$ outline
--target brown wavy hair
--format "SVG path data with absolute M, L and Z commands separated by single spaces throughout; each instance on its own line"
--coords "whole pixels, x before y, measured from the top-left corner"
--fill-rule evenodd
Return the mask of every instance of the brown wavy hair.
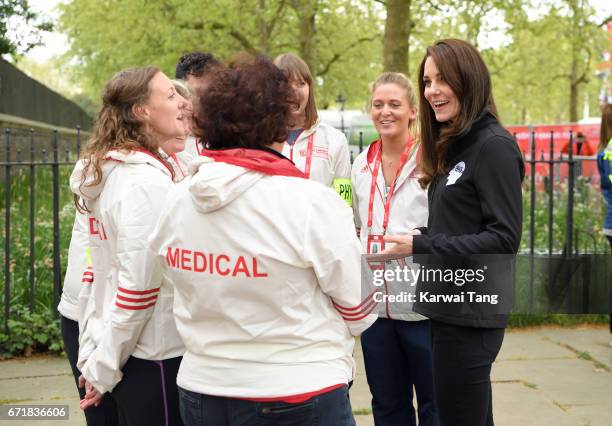
M 318 119 L 318 115 L 314 93 L 314 82 L 312 74 L 306 62 L 296 55 L 288 53 L 289 54 L 281 54 L 274 59 L 274 64 L 286 74 L 290 81 L 297 79 L 300 79 L 309 85 L 309 95 L 305 110 L 305 121 L 303 127 L 305 130 L 312 128 L 316 123 Z
M 168 164 L 159 154 L 158 143 L 146 132 L 144 123 L 134 114 L 133 106 L 145 103 L 149 99 L 150 93 L 149 83 L 160 70 L 154 67 L 138 67 L 123 70 L 117 73 L 106 83 L 102 98 L 102 105 L 94 125 L 93 134 L 89 140 L 82 156 L 84 167 L 82 175 L 81 186 L 85 185 L 85 177 L 93 170 L 94 179 L 86 186 L 96 186 L 102 181 L 102 163 L 108 152 L 112 150 L 125 151 L 144 149 L 148 151 L 163 163 Z M 85 203 L 75 194 L 75 205 L 80 212 L 89 211 Z
M 497 119 L 498 116 L 492 93 L 492 86 L 489 72 L 480 54 L 472 45 L 465 41 L 457 39 L 442 39 L 427 48 L 419 69 L 419 112 L 422 147 L 422 168 L 424 175 L 419 181 L 423 187 L 427 186 L 435 176 L 448 173 L 449 166 L 446 161 L 446 156 L 453 139 L 469 132 L 473 123 L 488 112 Z M 448 122 L 441 123 L 436 120 L 435 113 L 424 96 L 425 84 L 423 80 L 425 63 L 428 57 L 433 58 L 441 77 L 451 88 L 458 100 L 460 109 L 457 117 Z
M 598 147 L 597 151 L 599 152 L 605 150 L 608 144 L 612 138 L 612 104 L 606 104 L 602 109 L 602 113 L 600 129 L 600 138 Z
M 235 61 L 226 68 L 219 68 L 208 76 L 209 85 L 206 90 L 200 94 L 194 120 L 195 125 L 194 132 L 205 141 L 205 147 L 212 150 L 235 148 L 264 148 L 275 142 L 281 142 L 287 140 L 290 114 L 290 105 L 294 100 L 293 92 L 285 74 L 280 70 L 264 55 L 253 58 L 243 57 Z

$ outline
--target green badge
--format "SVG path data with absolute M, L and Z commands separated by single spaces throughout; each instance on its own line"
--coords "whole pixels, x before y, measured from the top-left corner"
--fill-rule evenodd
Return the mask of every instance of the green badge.
M 91 253 L 90 247 L 86 247 L 85 250 L 86 261 L 86 265 L 87 267 L 91 267 L 92 266 Z
M 345 202 L 350 206 L 352 206 L 352 191 L 351 180 L 347 178 L 336 178 L 333 182 L 334 189 Z

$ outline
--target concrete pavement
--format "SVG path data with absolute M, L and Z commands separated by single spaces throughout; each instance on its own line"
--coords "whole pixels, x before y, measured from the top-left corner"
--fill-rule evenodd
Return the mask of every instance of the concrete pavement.
M 508 331 L 503 346 L 492 373 L 495 417 L 497 426 L 612 426 L 612 348 L 607 327 L 588 327 L 574 328 L 547 327 Z M 0 425 L 14 426 L 23 425 L 55 425 L 68 426 L 85 425 L 84 418 L 78 407 L 78 399 L 66 358 L 50 356 L 0 362 L 0 404 L 67 404 L 70 408 L 70 419 L 59 421 L 0 421 Z M 374 424 L 371 414 L 370 395 L 365 376 L 361 351 L 360 346 L 355 351 L 358 362 L 357 376 L 351 392 L 351 399 L 358 426 L 369 426 Z

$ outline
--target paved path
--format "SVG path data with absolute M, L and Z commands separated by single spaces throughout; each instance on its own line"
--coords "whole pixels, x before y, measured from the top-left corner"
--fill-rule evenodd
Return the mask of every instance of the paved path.
M 606 327 L 562 328 L 545 327 L 535 329 L 511 331 L 507 333 L 501 352 L 493 369 L 494 412 L 497 426 L 612 426 L 612 349 L 610 345 L 610 336 Z M 74 384 L 66 359 L 59 357 L 38 357 L 30 359 L 23 359 L 0 362 L 0 404 L 68 404 L 70 408 L 70 421 L 0 421 L 0 425 L 14 426 L 23 425 L 43 426 L 48 425 L 74 426 L 85 424 L 83 415 L 79 410 Z M 351 392 L 351 398 L 358 426 L 370 426 L 374 424 L 370 411 L 370 396 L 364 373 L 360 347 L 355 352 L 359 363 L 357 376 Z

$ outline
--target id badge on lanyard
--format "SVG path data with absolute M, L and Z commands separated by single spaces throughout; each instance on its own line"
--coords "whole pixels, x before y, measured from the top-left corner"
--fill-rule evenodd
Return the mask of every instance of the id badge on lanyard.
M 385 243 L 383 238 L 388 227 L 391 203 L 397 180 L 402 169 L 407 161 L 410 148 L 413 140 L 409 140 L 405 147 L 400 160 L 400 164 L 393 183 L 389 188 L 385 187 L 384 206 L 384 216 L 382 226 L 382 234 L 372 234 L 373 218 L 373 211 L 375 195 L 377 188 L 377 181 L 378 173 L 380 169 L 382 153 L 382 142 L 377 140 L 376 153 L 374 163 L 374 169 L 372 173 L 370 194 L 368 206 L 368 218 L 367 227 L 368 231 L 367 244 L 367 254 L 373 254 L 378 253 L 385 249 Z
M 379 253 L 385 249 L 385 243 L 383 238 L 384 236 L 380 234 L 368 234 L 367 239 L 367 254 L 375 254 Z

